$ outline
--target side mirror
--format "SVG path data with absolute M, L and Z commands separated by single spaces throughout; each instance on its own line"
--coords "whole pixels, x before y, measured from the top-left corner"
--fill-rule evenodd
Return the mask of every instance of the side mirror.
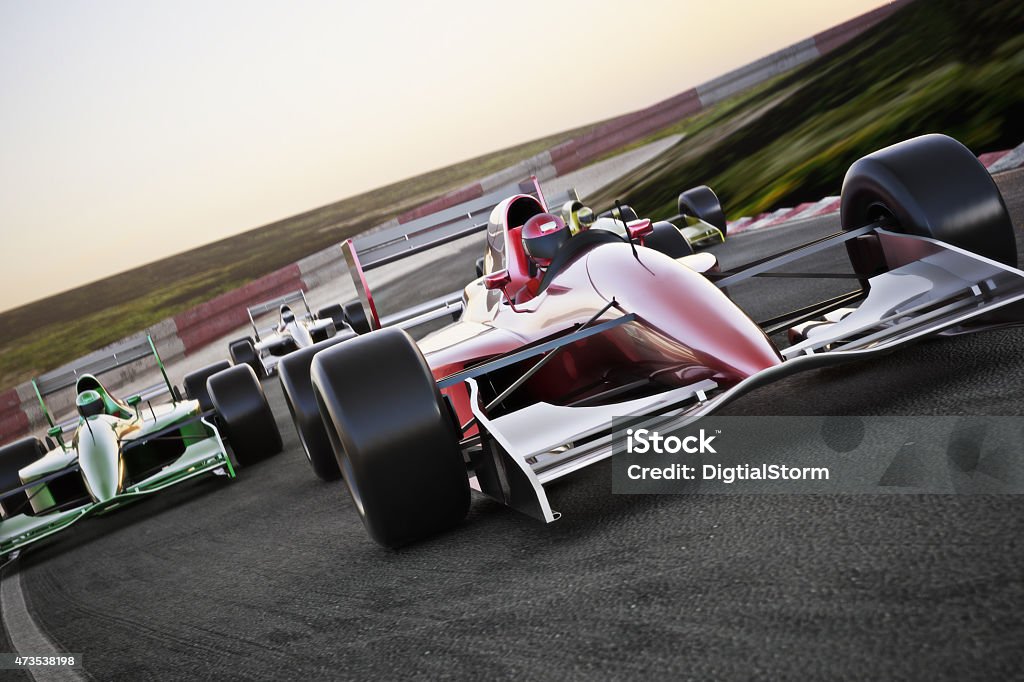
M 47 432 L 48 437 L 56 440 L 62 451 L 67 451 L 67 447 L 64 442 L 63 437 L 63 429 L 59 426 L 52 426 Z
M 654 230 L 652 222 L 648 219 L 643 220 L 627 225 L 627 229 L 631 240 L 641 239 L 653 233 Z
M 136 406 L 142 401 L 141 396 L 137 395 L 134 395 L 127 398 L 126 401 L 127 405 L 134 408 Z
M 508 270 L 500 270 L 484 277 L 484 288 L 489 291 L 496 290 L 503 290 L 511 281 L 511 276 Z

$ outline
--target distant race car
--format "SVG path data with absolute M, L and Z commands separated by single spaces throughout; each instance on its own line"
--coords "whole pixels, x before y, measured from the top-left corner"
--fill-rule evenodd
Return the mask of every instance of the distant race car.
M 1024 322 L 1024 272 L 1018 269 L 1014 228 L 995 183 L 969 150 L 946 135 L 927 135 L 874 152 L 852 164 L 842 188 L 841 232 L 725 272 L 716 272 L 709 252 L 676 260 L 643 244 L 656 232 L 648 220 L 627 223 L 628 240 L 606 230 L 587 229 L 572 237 L 534 196 L 514 195 L 497 206 L 490 216 L 484 276 L 465 287 L 462 319 L 416 343 L 402 330 L 384 328 L 337 345 L 327 345 L 306 360 L 309 372 L 305 382 L 294 381 L 286 396 L 318 475 L 342 473 L 369 535 L 382 545 L 399 546 L 455 525 L 467 514 L 471 488 L 546 522 L 559 518 L 548 502 L 545 485 L 611 455 L 611 416 L 662 418 L 666 431 L 711 413 L 749 391 L 799 371 L 875 356 L 930 335 L 967 332 Z M 756 323 L 725 294 L 725 287 L 761 275 L 852 281 L 857 289 Z M 782 270 L 786 266 L 829 248 L 846 249 L 852 272 L 828 273 Z M 302 417 L 311 403 L 320 417 L 320 430 Z M 769 337 L 788 333 L 789 347 L 777 346 Z
M 678 198 L 678 215 L 667 220 L 680 226 L 681 233 L 690 245 L 695 248 L 725 242 L 727 233 L 727 223 L 719 199 L 708 186 L 700 186 L 683 192 Z
M 146 340 L 165 382 L 122 400 L 111 394 L 95 376 L 140 359 L 139 353 L 104 358 L 83 368 L 74 368 L 47 382 L 33 381 L 40 405 L 51 426 L 45 442 L 30 436 L 0 448 L 0 555 L 7 555 L 66 528 L 86 517 L 119 508 L 141 497 L 210 472 L 235 478 L 235 468 L 270 456 L 282 450 L 281 437 L 259 382 L 247 366 L 231 367 L 224 361 L 186 376 L 186 399 L 169 381 L 151 338 Z M 45 395 L 74 386 L 77 416 L 63 424 L 56 424 L 44 400 Z M 170 402 L 154 405 L 153 399 L 165 393 L 170 396 Z
M 679 230 L 689 248 L 688 252 L 693 253 L 697 247 L 703 247 L 724 242 L 727 234 L 727 224 L 724 213 L 717 195 L 708 186 L 699 186 L 685 191 L 680 194 L 677 202 L 678 214 L 664 221 Z M 603 220 L 619 224 L 626 222 L 638 220 L 638 215 L 632 207 L 625 205 L 611 209 L 595 216 L 590 208 L 585 206 L 580 200 L 566 202 L 561 208 L 561 216 L 573 234 L 583 231 L 595 222 Z M 688 254 L 680 253 L 674 257 Z
M 362 308 L 358 303 L 345 305 L 336 304 L 322 309 L 314 316 L 305 298 L 304 292 L 300 290 L 276 299 L 248 307 L 247 312 L 254 336 L 232 341 L 229 345 L 229 355 L 234 365 L 245 364 L 251 367 L 260 379 L 274 373 L 281 358 L 297 350 L 332 337 L 339 332 L 353 335 L 353 329 L 360 333 L 370 330 Z M 260 330 L 256 324 L 256 319 L 270 312 L 278 312 L 278 321 L 276 325 Z M 292 304 L 302 302 L 305 312 L 296 317 Z

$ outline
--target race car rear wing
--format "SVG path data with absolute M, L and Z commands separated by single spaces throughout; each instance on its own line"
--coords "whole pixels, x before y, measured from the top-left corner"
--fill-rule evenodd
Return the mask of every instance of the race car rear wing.
M 363 269 L 367 271 L 486 229 L 489 216 L 494 207 L 504 199 L 514 194 L 529 194 L 538 198 L 545 207 L 549 207 L 536 176 L 531 176 L 529 180 L 511 185 L 463 203 L 391 228 L 364 235 L 353 240 L 355 248 L 358 252 Z M 559 205 L 566 200 L 579 199 L 575 189 L 571 188 L 565 192 L 565 197 L 558 197 L 555 206 Z
M 400 225 L 346 241 L 341 246 L 360 302 L 373 329 L 383 326 L 364 273 L 377 268 L 486 230 L 490 213 L 499 202 L 515 194 L 528 194 L 536 197 L 546 209 L 559 206 L 567 201 L 578 200 L 578 194 L 573 187 L 548 201 L 536 176 L 463 203 Z M 461 290 L 386 318 L 388 325 L 413 326 L 451 314 L 457 314 L 461 308 Z M 435 314 L 431 314 L 427 307 L 434 303 Z
M 44 398 L 64 389 L 74 386 L 83 374 L 99 376 L 150 356 L 154 358 L 164 381 L 134 393 L 144 400 L 148 400 L 168 392 L 175 403 L 179 400 L 178 396 L 169 380 L 165 367 L 151 336 L 147 335 L 133 338 L 105 350 L 90 354 L 75 363 L 44 374 L 31 381 L 43 413 L 51 427 L 57 426 L 45 402 Z
M 279 310 L 281 305 L 288 305 L 295 302 L 301 301 L 306 311 L 307 319 L 312 319 L 313 315 L 303 290 L 298 290 L 271 300 L 263 302 L 247 307 L 247 313 L 256 338 L 260 338 L 261 331 L 265 333 L 276 329 L 276 325 L 260 330 L 257 326 L 255 320 L 261 316 Z
M 311 310 L 306 299 L 304 291 L 298 290 L 271 300 L 262 302 L 248 307 L 247 310 L 251 319 L 279 309 L 281 305 L 287 305 L 298 301 L 302 302 L 307 312 L 311 315 Z

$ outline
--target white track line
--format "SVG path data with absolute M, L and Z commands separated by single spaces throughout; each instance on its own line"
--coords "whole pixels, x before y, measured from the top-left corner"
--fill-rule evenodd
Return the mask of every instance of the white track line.
M 58 656 L 63 654 L 39 627 L 35 622 L 28 611 L 21 585 L 20 575 L 15 560 L 7 562 L 3 568 L 0 580 L 0 615 L 15 653 L 23 655 L 40 656 Z M 35 667 L 27 670 L 36 682 L 58 682 L 86 680 L 78 669 L 66 668 Z

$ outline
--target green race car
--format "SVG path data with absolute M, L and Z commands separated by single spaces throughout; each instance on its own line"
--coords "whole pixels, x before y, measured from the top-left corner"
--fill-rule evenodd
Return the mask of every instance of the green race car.
M 95 376 L 139 360 L 142 355 L 124 351 L 33 383 L 44 414 L 50 425 L 45 444 L 36 437 L 27 437 L 0 448 L 0 556 L 7 555 L 66 528 L 88 516 L 113 510 L 141 497 L 204 474 L 213 473 L 235 478 L 235 468 L 280 452 L 283 442 L 258 380 L 248 365 L 231 367 L 224 361 L 189 374 L 185 380 L 186 397 L 171 385 L 151 337 L 136 347 L 148 349 L 159 366 L 163 382 L 122 400 L 111 394 Z M 63 424 L 55 423 L 43 397 L 74 386 L 76 416 Z M 171 401 L 154 404 L 153 399 L 167 393 Z

